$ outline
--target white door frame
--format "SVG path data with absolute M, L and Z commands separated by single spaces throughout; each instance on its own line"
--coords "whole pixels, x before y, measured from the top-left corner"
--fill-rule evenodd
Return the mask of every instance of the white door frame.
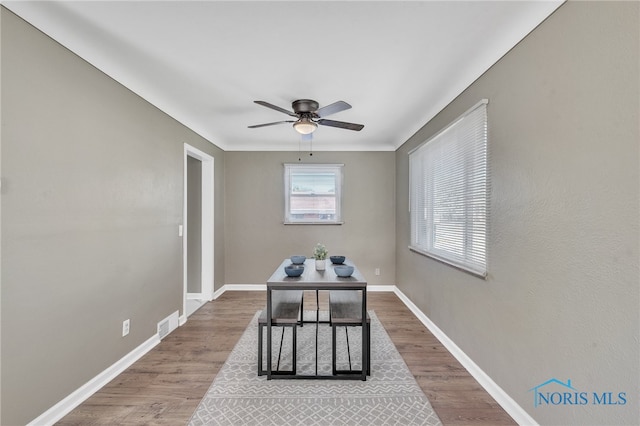
M 214 288 L 214 158 L 207 154 L 185 143 L 184 148 L 184 163 L 183 220 L 184 224 L 183 232 L 183 311 L 180 323 L 186 322 L 186 307 L 187 299 L 213 300 Z M 187 157 L 191 157 L 202 162 L 201 190 L 202 210 L 201 239 L 202 243 L 201 252 L 201 293 L 188 293 L 187 284 L 187 229 L 188 225 L 187 220 Z

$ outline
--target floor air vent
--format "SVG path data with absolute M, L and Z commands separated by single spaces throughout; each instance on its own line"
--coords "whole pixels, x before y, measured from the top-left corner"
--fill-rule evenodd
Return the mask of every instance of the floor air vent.
M 162 339 L 166 336 L 171 332 L 177 328 L 179 320 L 179 315 L 178 311 L 176 311 L 168 317 L 158 323 L 157 328 L 157 333 L 160 339 Z

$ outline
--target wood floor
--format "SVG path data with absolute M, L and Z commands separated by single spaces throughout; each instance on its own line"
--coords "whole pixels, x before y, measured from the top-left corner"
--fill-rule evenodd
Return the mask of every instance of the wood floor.
M 256 311 L 264 306 L 266 297 L 264 292 L 229 291 L 214 301 L 206 304 L 188 319 L 187 323 L 173 332 L 151 351 L 60 421 L 59 425 L 185 425 Z M 368 308 L 374 310 L 435 410 L 445 425 L 514 425 L 514 421 L 446 350 L 393 293 L 368 292 Z M 315 302 L 315 294 L 309 294 L 304 303 Z M 321 305 L 327 302 L 321 298 Z

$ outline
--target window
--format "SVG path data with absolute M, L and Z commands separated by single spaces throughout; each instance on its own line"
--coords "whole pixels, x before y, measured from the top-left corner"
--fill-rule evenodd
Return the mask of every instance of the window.
M 342 176 L 343 164 L 284 164 L 285 216 L 284 223 L 289 224 L 342 224 L 341 211 Z
M 488 191 L 489 186 L 488 163 L 487 118 L 486 106 L 489 100 L 483 100 L 437 134 L 409 153 L 410 173 L 410 211 L 411 233 L 410 249 L 434 258 L 485 278 L 487 270 L 487 255 Z

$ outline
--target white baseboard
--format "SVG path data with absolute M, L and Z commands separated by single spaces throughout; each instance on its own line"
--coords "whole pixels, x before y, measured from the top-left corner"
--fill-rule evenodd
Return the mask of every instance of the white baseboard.
M 70 412 L 139 359 L 148 352 L 161 341 L 156 333 L 150 338 L 112 365 L 89 381 L 28 424 L 30 426 L 35 426 L 52 425 L 61 419 Z
M 395 287 L 394 292 L 412 312 L 443 345 L 463 366 L 512 418 L 520 425 L 539 425 L 536 421 L 514 400 L 498 385 L 440 329 L 399 289 Z
M 396 286 L 394 285 L 367 285 L 367 292 L 395 292 Z
M 266 284 L 224 284 L 221 288 L 214 292 L 214 299 L 216 299 L 220 296 L 226 291 L 266 291 Z

